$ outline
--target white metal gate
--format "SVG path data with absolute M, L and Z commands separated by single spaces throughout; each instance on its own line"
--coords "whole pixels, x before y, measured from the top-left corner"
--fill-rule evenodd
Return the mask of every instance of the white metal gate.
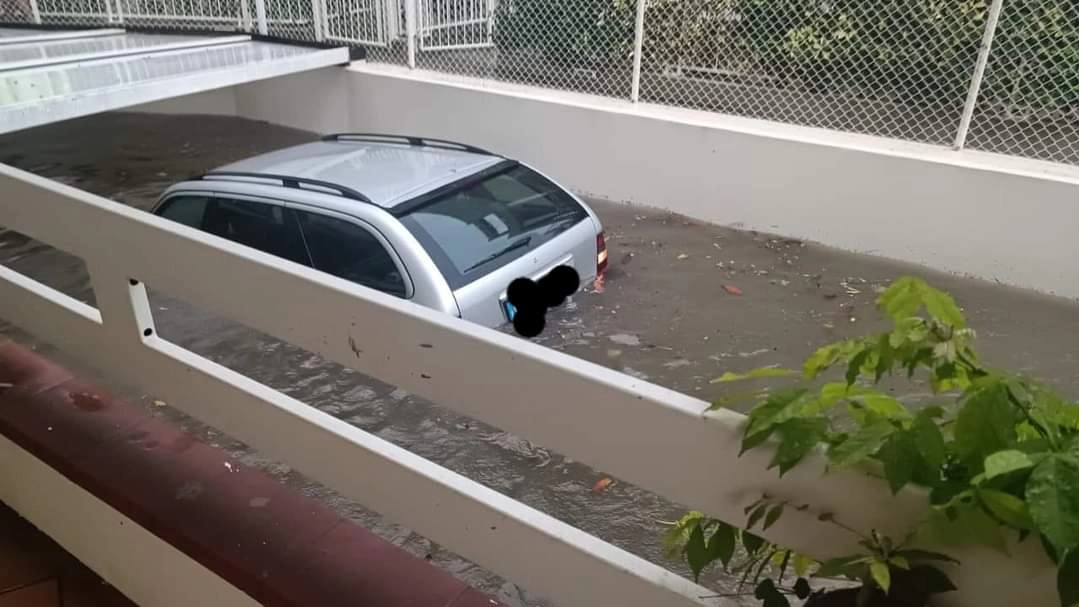
M 420 50 L 426 51 L 483 48 L 493 46 L 493 31 L 495 4 L 496 0 L 418 0 L 419 4 L 417 33 Z
M 325 23 L 327 39 L 350 43 L 377 46 L 386 46 L 403 35 L 402 20 L 402 6 L 398 0 L 325 0 Z

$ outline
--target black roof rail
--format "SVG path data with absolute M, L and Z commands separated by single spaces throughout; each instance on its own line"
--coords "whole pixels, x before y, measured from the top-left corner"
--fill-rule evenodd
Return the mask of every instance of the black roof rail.
M 307 178 L 255 172 L 229 171 L 211 171 L 196 178 L 200 180 L 204 180 L 221 177 L 227 178 L 231 177 L 272 180 L 281 182 L 284 187 L 296 189 L 305 189 L 300 186 L 306 185 L 338 192 L 339 196 L 370 204 L 374 203 L 363 194 L 355 190 L 328 182 Z
M 494 156 L 498 155 L 486 150 L 470 145 L 452 141 L 434 138 L 374 133 L 337 133 L 323 136 L 322 141 L 364 141 L 380 143 L 406 143 L 411 146 L 418 147 L 431 147 L 447 149 L 455 149 L 472 153 Z

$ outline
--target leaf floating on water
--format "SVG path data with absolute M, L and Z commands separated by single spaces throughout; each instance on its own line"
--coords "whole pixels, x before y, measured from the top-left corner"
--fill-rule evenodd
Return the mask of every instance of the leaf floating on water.
M 614 480 L 605 477 L 597 481 L 592 488 L 592 492 L 598 494 L 602 493 L 614 485 Z
M 743 294 L 742 290 L 738 287 L 733 285 L 729 285 L 725 284 L 723 288 L 726 292 L 732 295 L 739 296 Z
M 677 258 L 679 260 L 683 260 L 688 258 L 689 256 L 688 254 L 682 253 L 683 254 L 679 254 Z

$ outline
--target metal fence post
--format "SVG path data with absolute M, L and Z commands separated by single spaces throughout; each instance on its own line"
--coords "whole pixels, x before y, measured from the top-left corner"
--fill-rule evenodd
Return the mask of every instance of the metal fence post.
M 965 147 L 976 104 L 979 98 L 981 88 L 993 41 L 1003 6 L 1003 0 L 992 0 L 989 10 L 987 21 L 970 86 L 963 110 L 953 149 L 960 150 Z
M 268 27 L 265 0 L 255 0 L 257 27 L 258 33 L 263 36 L 268 35 Z
M 418 0 L 404 0 L 405 4 L 406 37 L 407 49 L 407 61 L 409 68 L 415 69 L 416 65 L 416 48 L 417 20 L 419 12 L 417 8 L 417 4 Z
M 312 23 L 314 30 L 314 37 L 316 41 L 321 42 L 325 40 L 327 28 L 326 7 L 326 0 L 311 0 L 312 4 Z
M 637 0 L 633 54 L 632 80 L 631 87 L 631 101 L 635 103 L 639 101 L 643 43 L 644 33 L 644 26 L 647 0 Z
M 250 33 L 253 29 L 253 22 L 250 13 L 250 7 L 247 0 L 240 0 L 240 24 L 243 31 Z
M 29 0 L 29 6 L 31 13 L 32 22 L 35 24 L 41 24 L 42 22 L 39 8 L 37 0 Z

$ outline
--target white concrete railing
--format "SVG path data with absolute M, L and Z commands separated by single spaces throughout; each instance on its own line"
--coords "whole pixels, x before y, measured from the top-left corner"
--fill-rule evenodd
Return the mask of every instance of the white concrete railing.
M 737 524 L 743 520 L 741 508 L 764 492 L 800 500 L 860 528 L 899 532 L 922 513 L 921 499 L 909 493 L 892 499 L 881 484 L 855 473 L 821 476 L 821 465 L 802 465 L 781 480 L 765 469 L 769 454 L 757 451 L 737 458 L 741 416 L 727 411 L 704 416 L 704 402 L 490 329 L 485 329 L 0 164 L 0 224 L 82 258 L 87 264 L 99 308 L 93 308 L 0 265 L 0 316 L 118 379 L 161 396 L 179 409 L 292 466 L 320 482 L 562 606 L 655 606 L 702 604 L 708 591 L 674 574 L 178 346 L 156 335 L 144 284 L 287 341 L 457 411 L 519 435 L 678 502 Z M 977 552 L 978 567 L 963 568 L 956 580 L 965 593 L 952 598 L 983 606 L 1007 605 L 1016 599 L 1017 580 L 1031 573 Z M 850 550 L 853 539 L 805 513 L 791 512 L 766 534 L 772 540 L 820 557 Z

